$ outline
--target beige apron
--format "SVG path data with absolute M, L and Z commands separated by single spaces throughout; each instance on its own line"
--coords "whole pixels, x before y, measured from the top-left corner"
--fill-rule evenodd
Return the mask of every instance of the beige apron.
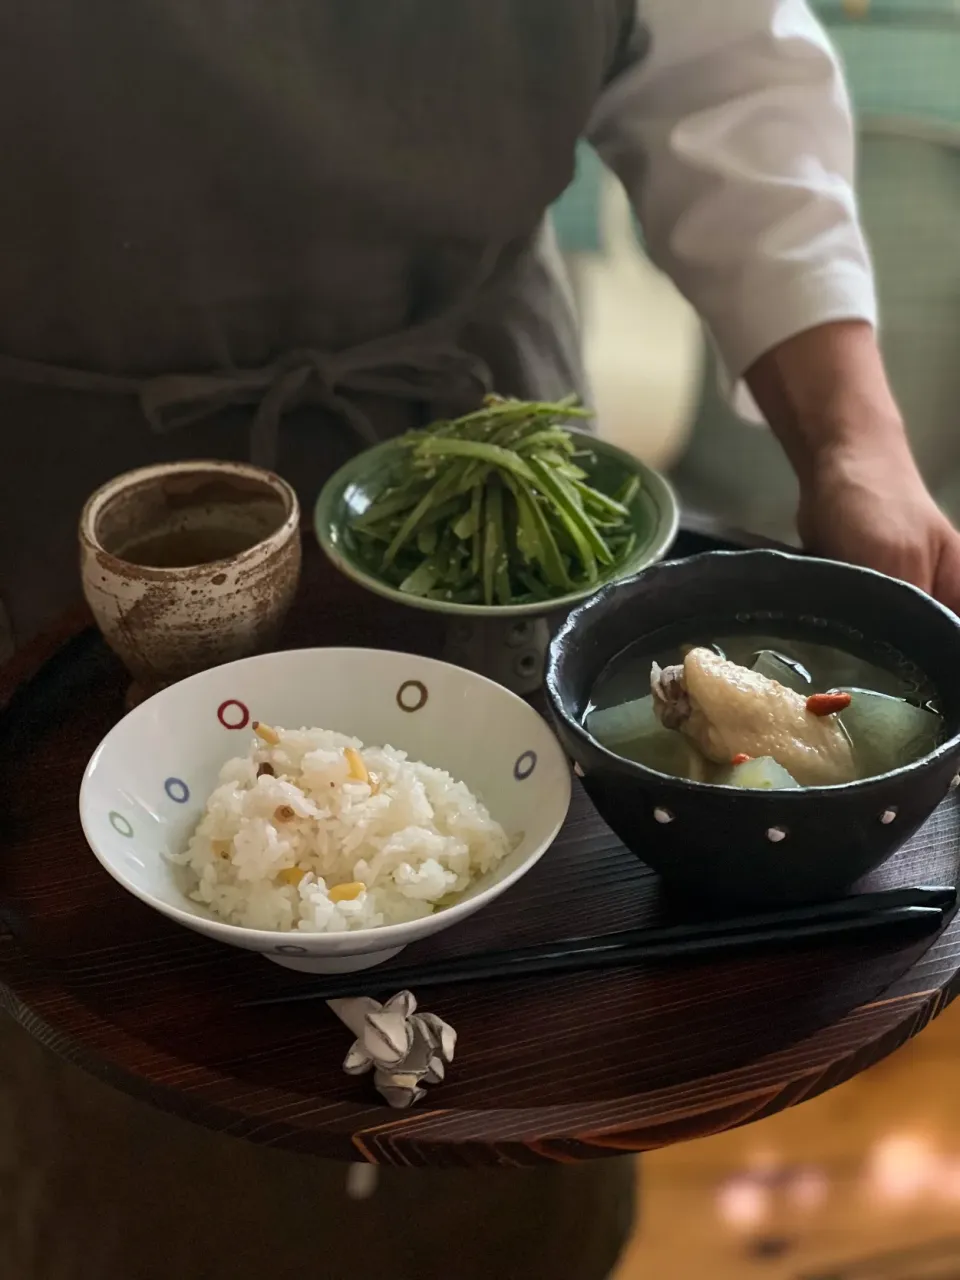
M 604 83 L 629 53 L 635 0 L 10 0 L 0 15 L 0 433 L 0 655 L 50 621 L 77 593 L 74 534 L 81 501 L 101 481 L 134 465 L 186 456 L 249 457 L 278 466 L 311 501 L 324 477 L 361 444 L 472 402 L 490 385 L 507 394 L 549 396 L 581 385 L 575 328 L 542 218 L 572 176 L 575 146 Z M 624 1161 L 519 1173 L 384 1172 L 370 1199 L 348 1198 L 345 1168 L 217 1137 L 148 1110 L 58 1063 L 5 1020 L 0 1025 L 0 1274 L 7 1280 L 214 1280 L 311 1275 L 337 1280 L 378 1276 L 600 1280 L 612 1265 L 630 1220 L 631 1180 Z

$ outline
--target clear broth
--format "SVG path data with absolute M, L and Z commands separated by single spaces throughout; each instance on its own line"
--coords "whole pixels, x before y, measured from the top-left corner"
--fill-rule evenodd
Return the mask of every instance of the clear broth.
M 810 678 L 803 688 L 812 694 L 840 688 L 865 690 L 892 698 L 940 715 L 936 688 L 914 664 L 887 646 L 865 644 L 857 649 L 824 642 L 835 638 L 827 627 L 822 627 L 823 639 L 811 639 L 811 629 L 778 625 L 775 635 L 760 630 L 755 619 L 732 628 L 729 619 L 664 630 L 627 647 L 609 662 L 596 681 L 583 717 L 587 722 L 592 713 L 619 707 L 649 696 L 652 663 L 664 667 L 682 663 L 686 653 L 693 647 L 708 647 L 743 667 L 751 667 L 760 651 L 769 651 L 802 670 Z M 676 764 L 677 754 L 650 738 L 639 753 L 611 743 L 608 749 L 666 773 L 696 778 Z M 875 776 L 877 769 L 862 770 L 858 777 Z M 710 765 L 701 780 L 714 780 Z M 664 730 L 670 739 L 674 731 Z
M 811 693 L 843 686 L 855 686 L 896 697 L 936 710 L 936 690 L 920 670 L 901 657 L 899 662 L 866 651 L 862 653 L 810 640 L 809 633 L 798 630 L 791 635 L 780 629 L 775 636 L 752 631 L 731 631 L 729 621 L 711 627 L 710 623 L 683 630 L 673 629 L 648 637 L 628 647 L 610 661 L 595 682 L 588 710 L 612 706 L 649 693 L 651 664 L 655 661 L 662 667 L 681 662 L 688 649 L 699 646 L 717 649 L 734 662 L 748 667 L 757 651 L 770 650 L 804 666 L 811 676 Z

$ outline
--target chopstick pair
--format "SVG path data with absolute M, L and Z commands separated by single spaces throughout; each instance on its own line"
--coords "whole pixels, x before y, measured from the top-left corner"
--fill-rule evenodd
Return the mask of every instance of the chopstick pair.
M 629 966 L 640 961 L 711 956 L 769 945 L 779 945 L 894 929 L 929 931 L 941 925 L 958 900 L 955 886 L 915 886 L 846 897 L 830 903 L 728 919 L 649 927 L 607 934 L 568 938 L 521 948 L 483 952 L 417 965 L 398 966 L 350 975 L 333 976 L 307 988 L 239 1003 L 242 1009 L 351 996 L 374 995 L 416 986 L 439 986 Z

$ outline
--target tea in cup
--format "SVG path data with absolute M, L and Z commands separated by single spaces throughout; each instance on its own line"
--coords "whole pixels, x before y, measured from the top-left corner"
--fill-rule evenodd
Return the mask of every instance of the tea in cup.
M 277 475 L 247 464 L 209 460 L 156 465 L 127 473 L 103 485 L 85 504 L 79 528 L 81 571 L 84 594 L 102 634 L 133 675 L 138 698 L 195 672 L 267 649 L 275 643 L 298 586 L 301 558 L 299 503 L 291 486 Z

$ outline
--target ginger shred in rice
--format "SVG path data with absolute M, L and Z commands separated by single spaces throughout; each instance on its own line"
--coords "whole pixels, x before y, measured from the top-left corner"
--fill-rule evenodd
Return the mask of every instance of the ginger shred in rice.
M 247 755 L 228 761 L 185 852 L 170 859 L 184 868 L 191 898 L 230 923 L 252 928 L 318 933 L 372 928 L 427 917 L 497 865 L 511 849 L 504 830 L 463 783 L 388 746 L 364 747 L 360 741 L 321 728 L 290 730 L 258 725 Z

